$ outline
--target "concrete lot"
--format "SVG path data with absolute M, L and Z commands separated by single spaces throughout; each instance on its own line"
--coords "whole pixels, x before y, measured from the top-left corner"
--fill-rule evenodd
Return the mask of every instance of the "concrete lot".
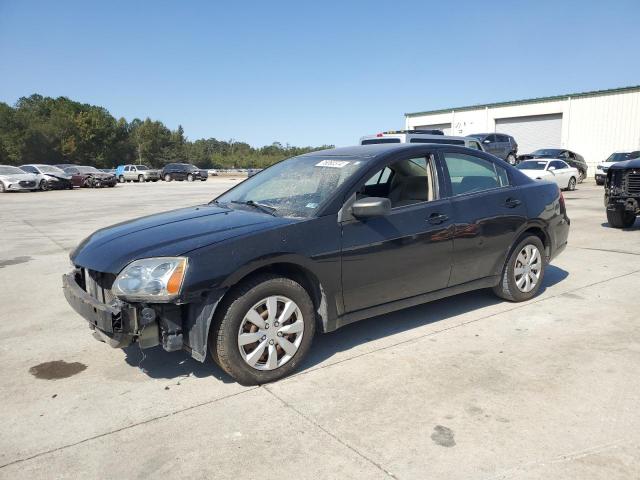
M 94 229 L 145 214 L 207 201 L 236 182 L 225 177 L 204 183 L 128 184 L 109 189 L 1 195 L 0 315 L 0 478 L 145 478 L 155 474 L 170 478 L 378 478 L 421 479 L 516 478 L 627 479 L 640 478 L 640 319 L 637 301 L 640 291 L 640 222 L 624 232 L 607 227 L 601 189 L 590 182 L 565 195 L 572 224 L 569 247 L 546 272 L 544 291 L 532 301 L 520 305 L 503 302 L 482 290 L 354 324 L 316 339 L 311 357 L 297 375 L 274 384 L 251 388 L 237 385 L 210 361 L 202 365 L 183 354 L 151 349 L 143 360 L 140 349 L 114 350 L 94 340 L 85 322 L 68 307 L 61 291 L 61 274 L 69 268 L 67 252 Z M 68 362 L 58 367 L 37 365 L 54 361 Z M 61 372 L 67 378 L 45 379 Z

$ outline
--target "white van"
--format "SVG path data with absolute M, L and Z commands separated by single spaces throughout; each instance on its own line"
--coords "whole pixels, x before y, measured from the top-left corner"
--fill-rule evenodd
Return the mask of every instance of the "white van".
M 360 145 L 394 143 L 417 143 L 448 144 L 464 146 L 473 149 L 484 151 L 480 142 L 475 138 L 471 137 L 445 136 L 441 130 L 400 130 L 396 131 L 390 131 L 379 133 L 375 135 L 368 135 L 360 138 Z

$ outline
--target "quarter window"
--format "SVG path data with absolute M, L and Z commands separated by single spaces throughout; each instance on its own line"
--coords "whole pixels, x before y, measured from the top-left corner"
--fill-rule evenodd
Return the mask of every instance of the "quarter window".
M 490 161 L 473 156 L 464 154 L 451 152 L 444 154 L 445 162 L 449 174 L 451 185 L 451 190 L 454 195 L 458 195 L 494 189 L 509 185 L 508 177 L 506 169 Z

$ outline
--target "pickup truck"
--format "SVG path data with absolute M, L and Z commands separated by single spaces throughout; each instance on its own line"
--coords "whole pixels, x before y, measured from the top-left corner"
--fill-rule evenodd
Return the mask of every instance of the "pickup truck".
M 148 181 L 157 182 L 160 178 L 160 171 L 156 169 L 151 169 L 145 165 L 121 165 L 116 168 L 116 176 L 119 182 L 122 183 L 130 181 L 143 182 L 150 182 Z

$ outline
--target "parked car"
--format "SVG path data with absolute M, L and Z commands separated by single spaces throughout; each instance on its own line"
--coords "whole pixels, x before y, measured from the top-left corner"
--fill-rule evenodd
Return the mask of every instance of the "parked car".
M 207 170 L 201 169 L 191 164 L 185 163 L 170 163 L 163 168 L 161 174 L 162 179 L 166 181 L 178 180 L 179 181 L 186 180 L 190 182 L 197 180 L 206 181 L 208 177 L 208 173 Z
M 555 184 L 535 181 L 490 154 L 453 145 L 392 144 L 359 146 L 314 152 L 285 160 L 248 179 L 206 204 L 175 210 L 101 229 L 86 239 L 69 255 L 75 269 L 63 277 L 64 294 L 72 307 L 87 320 L 96 335 L 115 348 L 138 342 L 142 349 L 160 344 L 168 351 L 184 349 L 201 362 L 209 353 L 232 377 L 244 384 L 263 384 L 291 373 L 303 360 L 311 346 L 315 331 L 330 332 L 355 321 L 478 288 L 491 288 L 500 298 L 517 302 L 533 298 L 541 287 L 547 264 L 566 247 L 570 224 L 562 195 Z
M 156 169 L 151 169 L 145 165 L 132 165 L 121 165 L 116 168 L 115 174 L 119 182 L 123 183 L 126 181 L 149 182 L 157 182 L 160 178 L 160 170 Z
M 605 161 L 598 164 L 596 168 L 595 179 L 597 185 L 604 185 L 608 170 L 613 164 L 618 162 L 636 158 L 640 158 L 640 151 L 634 151 L 632 152 L 616 152 L 610 155 Z
M 92 166 L 74 166 L 64 169 L 65 172 L 71 175 L 71 180 L 74 186 L 79 187 L 99 188 L 105 186 L 110 187 L 114 187 L 117 182 L 115 175 L 105 173 Z
M 640 214 L 640 158 L 635 158 L 618 162 L 611 165 L 608 170 L 605 182 L 605 196 L 604 196 L 608 222 L 613 228 L 630 228 L 634 223 L 637 215 Z
M 464 146 L 482 151 L 483 147 L 476 139 L 468 137 L 449 136 L 445 136 L 441 130 L 427 130 L 415 129 L 413 130 L 402 130 L 382 132 L 374 135 L 367 135 L 360 138 L 360 145 L 384 144 L 403 143 L 419 143 L 442 144 L 448 144 Z
M 575 190 L 578 178 L 580 174 L 577 168 L 572 167 L 562 160 L 549 160 L 540 159 L 536 160 L 527 160 L 518 164 L 516 168 L 529 177 L 535 180 L 544 180 L 553 182 L 557 184 L 559 188 L 569 190 Z
M 519 160 L 522 161 L 532 159 L 558 159 L 564 161 L 574 168 L 577 168 L 580 174 L 578 179 L 578 183 L 581 183 L 587 176 L 588 167 L 586 162 L 582 156 L 574 152 L 564 149 L 550 148 L 552 149 L 540 149 L 528 154 L 519 156 Z
M 29 173 L 36 175 L 38 188 L 43 191 L 57 189 L 72 189 L 73 185 L 71 179 L 71 175 L 67 174 L 62 169 L 50 165 L 38 164 L 29 164 L 20 166 L 21 169 Z
M 252 168 L 247 170 L 247 177 L 251 177 L 264 170 L 261 168 Z
M 11 191 L 33 191 L 38 190 L 36 174 L 26 172 L 18 167 L 5 165 L 0 165 L 0 193 L 3 193 Z
M 77 167 L 77 165 L 75 164 L 55 164 L 57 165 L 52 165 L 64 171 L 67 168 L 73 167 Z
M 517 157 L 518 145 L 515 139 L 510 135 L 495 133 L 480 133 L 468 135 L 478 140 L 482 144 L 484 151 L 492 154 L 506 161 L 512 165 L 517 165 Z
M 219 174 L 218 170 L 216 169 L 209 169 L 208 172 L 209 176 L 218 176 Z

